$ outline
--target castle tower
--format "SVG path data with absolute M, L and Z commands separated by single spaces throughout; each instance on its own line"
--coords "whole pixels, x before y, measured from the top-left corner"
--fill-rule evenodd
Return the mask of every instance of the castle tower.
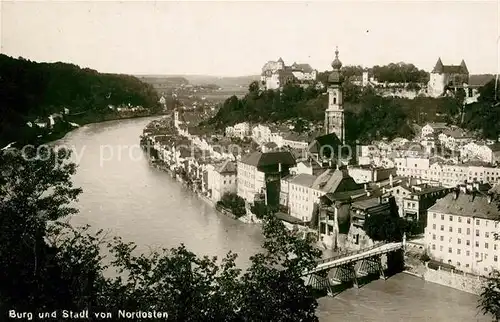
M 343 145 L 345 142 L 345 130 L 344 119 L 343 98 L 342 87 L 343 77 L 340 70 L 342 66 L 341 62 L 338 58 L 339 51 L 337 47 L 335 53 L 335 58 L 332 64 L 333 71 L 328 78 L 328 84 L 329 82 L 328 91 L 329 99 L 328 106 L 325 112 L 325 130 L 326 134 L 335 133 Z

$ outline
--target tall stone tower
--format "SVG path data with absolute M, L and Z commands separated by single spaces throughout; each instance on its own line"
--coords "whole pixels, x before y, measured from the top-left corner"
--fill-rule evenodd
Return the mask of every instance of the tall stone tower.
M 343 97 L 342 89 L 343 77 L 340 70 L 342 66 L 341 62 L 338 58 L 339 52 L 337 47 L 335 53 L 335 58 L 331 65 L 333 69 L 332 73 L 328 76 L 328 91 L 329 99 L 328 106 L 325 112 L 325 134 L 335 133 L 343 145 L 345 142 L 345 129 L 344 120 Z

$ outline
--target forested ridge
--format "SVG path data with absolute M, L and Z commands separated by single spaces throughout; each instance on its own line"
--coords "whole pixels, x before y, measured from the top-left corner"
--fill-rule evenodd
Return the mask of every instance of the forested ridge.
M 28 129 L 26 123 L 40 117 L 47 117 L 53 113 L 59 113 L 65 108 L 70 109 L 70 115 L 75 115 L 71 121 L 77 121 L 81 120 L 86 123 L 100 120 L 103 115 L 113 113 L 107 106 L 141 106 L 152 111 L 158 110 L 158 97 L 152 86 L 144 83 L 135 77 L 126 75 L 108 74 L 103 74 L 91 69 L 65 63 L 38 63 L 21 58 L 17 59 L 4 55 L 0 55 L 0 143 L 31 139 L 33 131 Z

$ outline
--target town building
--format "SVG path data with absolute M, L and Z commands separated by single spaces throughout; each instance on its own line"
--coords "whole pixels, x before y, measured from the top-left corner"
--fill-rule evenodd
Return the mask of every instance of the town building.
M 427 123 L 426 125 L 422 127 L 421 132 L 421 137 L 423 138 L 437 135 L 442 132 L 449 129 L 449 127 L 445 124 L 447 123 Z
M 328 106 L 325 112 L 325 123 L 324 127 L 326 132 L 325 134 L 329 134 L 334 133 L 338 138 L 342 144 L 344 144 L 345 136 L 345 128 L 343 102 L 343 93 L 342 89 L 343 77 L 341 71 L 342 64 L 338 57 L 339 52 L 337 47 L 335 54 L 335 58 L 331 65 L 333 69 L 328 78 L 328 93 L 329 97 L 328 102 Z
M 396 174 L 399 176 L 422 179 L 431 183 L 441 183 L 446 187 L 454 187 L 466 181 L 471 182 L 476 181 L 493 185 L 500 182 L 500 168 L 484 163 L 476 163 L 472 162 L 462 163 L 447 162 L 439 161 L 439 158 L 411 157 L 394 158 L 395 167 L 397 168 Z
M 462 187 L 454 192 L 439 200 L 428 211 L 428 222 L 425 232 L 425 239 L 428 255 L 433 259 L 452 266 L 458 270 L 479 275 L 487 275 L 493 270 L 500 270 L 499 255 L 500 240 L 495 239 L 499 230 L 500 208 L 492 194 L 486 195 L 468 187 Z
M 315 81 L 317 77 L 317 71 L 308 64 L 302 64 L 294 63 L 290 66 L 286 66 L 281 56 L 277 61 L 269 61 L 263 66 L 261 76 L 261 84 L 265 86 L 266 89 L 279 89 L 290 83 L 302 83 Z
M 396 176 L 396 168 L 388 168 L 378 167 L 371 165 L 357 165 L 355 166 L 349 166 L 347 167 L 349 175 L 355 180 L 355 182 L 360 184 L 363 183 L 374 182 L 389 179 L 390 176 Z
M 207 186 L 209 195 L 214 202 L 221 200 L 222 196 L 226 193 L 237 193 L 237 166 L 236 162 L 230 160 L 226 160 L 217 164 L 211 164 L 207 166 Z
M 250 135 L 250 126 L 247 122 L 243 122 L 235 125 L 226 127 L 225 132 L 226 136 L 229 137 L 233 137 L 242 139 Z
M 282 178 L 290 173 L 290 168 L 295 166 L 296 162 L 291 153 L 286 151 L 279 152 L 268 152 L 270 153 L 254 152 L 241 158 L 237 165 L 237 194 L 248 202 L 247 203 L 252 204 L 259 199 L 263 199 L 269 204 L 279 204 L 279 199 L 280 183 Z

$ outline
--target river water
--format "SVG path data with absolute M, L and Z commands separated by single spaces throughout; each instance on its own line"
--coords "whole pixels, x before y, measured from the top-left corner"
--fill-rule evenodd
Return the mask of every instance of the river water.
M 94 230 L 105 229 L 111 235 L 120 235 L 124 240 L 136 242 L 140 251 L 147 251 L 151 248 L 161 247 L 172 248 L 184 243 L 187 248 L 200 255 L 223 256 L 230 250 L 239 254 L 238 264 L 245 267 L 248 263 L 248 257 L 260 250 L 260 245 L 263 239 L 259 228 L 233 220 L 215 212 L 212 207 L 176 182 L 166 173 L 151 167 L 139 147 L 139 138 L 145 125 L 153 118 L 143 118 L 116 121 L 87 125 L 70 133 L 58 143 L 74 150 L 73 158 L 80 165 L 74 179 L 75 185 L 84 188 L 78 204 L 80 212 L 71 219 L 74 225 L 90 224 Z M 349 289 L 334 298 L 323 298 L 319 300 L 318 315 L 321 321 L 434 321 L 489 321 L 476 311 L 477 296 L 423 281 L 410 275 L 400 274 L 385 281 L 379 280 L 370 283 L 359 289 Z

